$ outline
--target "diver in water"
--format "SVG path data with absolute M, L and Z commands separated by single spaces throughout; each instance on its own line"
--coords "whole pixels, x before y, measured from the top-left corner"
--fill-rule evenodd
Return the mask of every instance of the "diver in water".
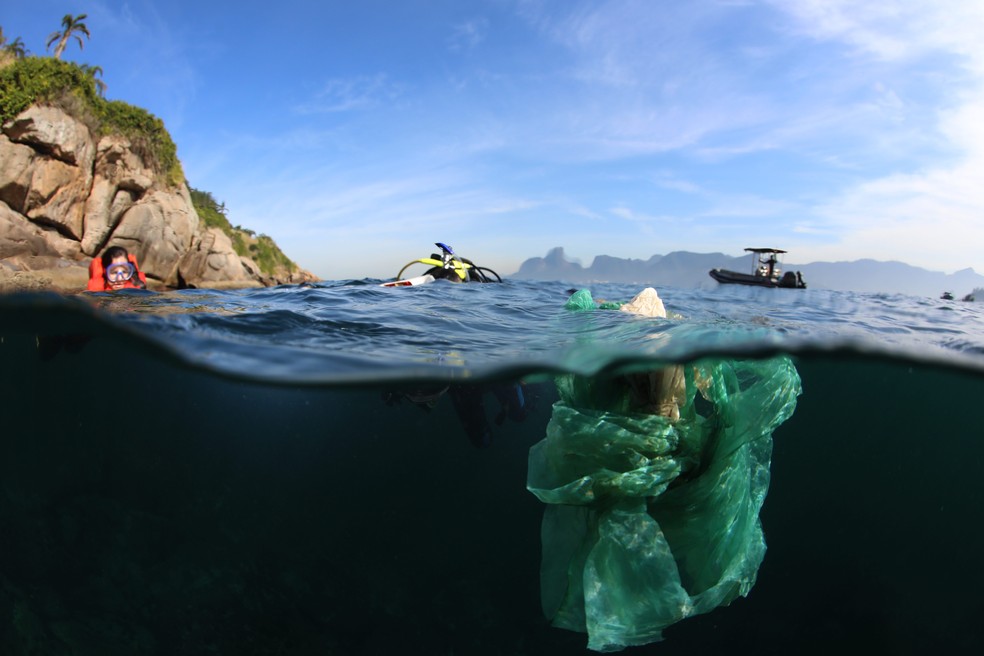
M 488 419 L 485 398 L 485 394 L 492 394 L 499 403 L 499 410 L 492 421 L 497 426 L 501 426 L 507 418 L 516 422 L 524 421 L 532 407 L 524 383 L 494 383 L 486 385 L 466 385 L 438 386 L 407 391 L 388 391 L 383 394 L 383 400 L 389 405 L 394 405 L 405 398 L 424 410 L 430 411 L 436 406 L 441 397 L 447 394 L 451 400 L 457 416 L 470 442 L 477 448 L 485 448 L 490 446 L 492 441 L 492 427 Z
M 488 268 L 476 266 L 470 259 L 458 257 L 451 247 L 440 242 L 434 244 L 441 249 L 441 254 L 431 254 L 431 261 L 441 263 L 427 270 L 426 274 L 430 275 L 437 279 L 442 279 L 454 282 L 502 282 L 497 273 Z M 497 280 L 492 280 L 485 272 L 491 273 Z
M 491 446 L 492 430 L 487 417 L 484 399 L 486 393 L 490 392 L 499 402 L 500 408 L 494 420 L 496 426 L 501 426 L 507 418 L 516 422 L 524 421 L 528 412 L 526 396 L 522 382 L 513 384 L 496 384 L 484 386 L 470 385 L 456 386 L 449 388 L 449 395 L 461 423 L 472 444 L 478 448 Z
M 410 286 L 436 280 L 445 280 L 451 282 L 479 282 L 483 283 L 496 282 L 502 282 L 501 277 L 490 268 L 477 265 L 469 259 L 457 256 L 451 247 L 440 242 L 434 244 L 440 248 L 441 253 L 433 254 L 428 258 L 422 258 L 414 260 L 403 267 L 393 281 L 387 282 L 383 286 Z M 407 280 L 403 278 L 404 273 L 414 264 L 423 264 L 429 267 L 423 275 Z

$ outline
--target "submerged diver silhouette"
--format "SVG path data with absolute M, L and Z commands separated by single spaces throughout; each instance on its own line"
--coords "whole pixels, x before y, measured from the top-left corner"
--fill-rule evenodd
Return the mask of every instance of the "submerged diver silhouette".
M 406 399 L 425 410 L 432 410 L 445 392 L 452 402 L 456 415 L 470 442 L 477 448 L 485 448 L 490 446 L 492 441 L 492 428 L 488 419 L 484 396 L 489 393 L 496 398 L 500 406 L 493 420 L 496 426 L 501 426 L 507 418 L 516 422 L 524 421 L 531 407 L 530 401 L 523 382 L 515 383 L 496 383 L 484 385 L 472 384 L 421 388 L 408 391 L 388 391 L 383 393 L 383 399 L 389 406 Z

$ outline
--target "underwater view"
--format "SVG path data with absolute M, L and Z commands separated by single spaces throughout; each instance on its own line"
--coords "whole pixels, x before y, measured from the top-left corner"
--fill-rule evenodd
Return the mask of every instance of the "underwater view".
M 658 288 L 658 299 L 635 285 L 524 282 L 384 288 L 378 280 L 350 280 L 259 289 L 80 294 L 19 293 L 0 296 L 0 616 L 0 654 L 562 654 L 825 653 L 845 649 L 897 654 L 976 653 L 982 641 L 984 527 L 980 524 L 984 454 L 979 422 L 984 394 L 984 310 L 977 304 L 899 295 L 726 286 L 708 290 Z

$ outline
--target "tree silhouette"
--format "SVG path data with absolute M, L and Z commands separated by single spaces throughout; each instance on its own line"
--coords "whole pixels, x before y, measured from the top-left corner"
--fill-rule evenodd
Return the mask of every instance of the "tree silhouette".
M 87 64 L 81 64 L 80 67 L 84 73 L 88 75 L 93 81 L 97 92 L 100 97 L 104 97 L 107 86 L 105 82 L 100 78 L 104 72 L 100 66 L 91 66 Z
M 62 30 L 53 32 L 49 37 L 45 48 L 50 48 L 53 43 L 57 42 L 53 54 L 56 60 L 60 58 L 70 38 L 74 37 L 78 42 L 81 49 L 85 46 L 80 34 L 84 34 L 88 38 L 92 38 L 87 27 L 83 21 L 88 16 L 84 13 L 77 16 L 66 14 L 62 20 Z
M 21 59 L 25 57 L 27 53 L 27 51 L 21 37 L 17 37 L 11 42 L 3 47 L 4 52 L 11 54 L 17 59 Z
M 20 37 L 15 38 L 12 42 L 7 43 L 7 38 L 3 33 L 2 27 L 0 27 L 0 53 L 12 56 L 17 59 L 20 59 L 25 57 L 27 53 L 24 43 Z

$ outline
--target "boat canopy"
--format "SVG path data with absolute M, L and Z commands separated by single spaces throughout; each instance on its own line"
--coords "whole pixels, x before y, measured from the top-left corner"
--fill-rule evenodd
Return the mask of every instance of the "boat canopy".
M 745 252 L 762 253 L 769 253 L 784 254 L 788 251 L 772 248 L 745 248 L 744 250 Z

